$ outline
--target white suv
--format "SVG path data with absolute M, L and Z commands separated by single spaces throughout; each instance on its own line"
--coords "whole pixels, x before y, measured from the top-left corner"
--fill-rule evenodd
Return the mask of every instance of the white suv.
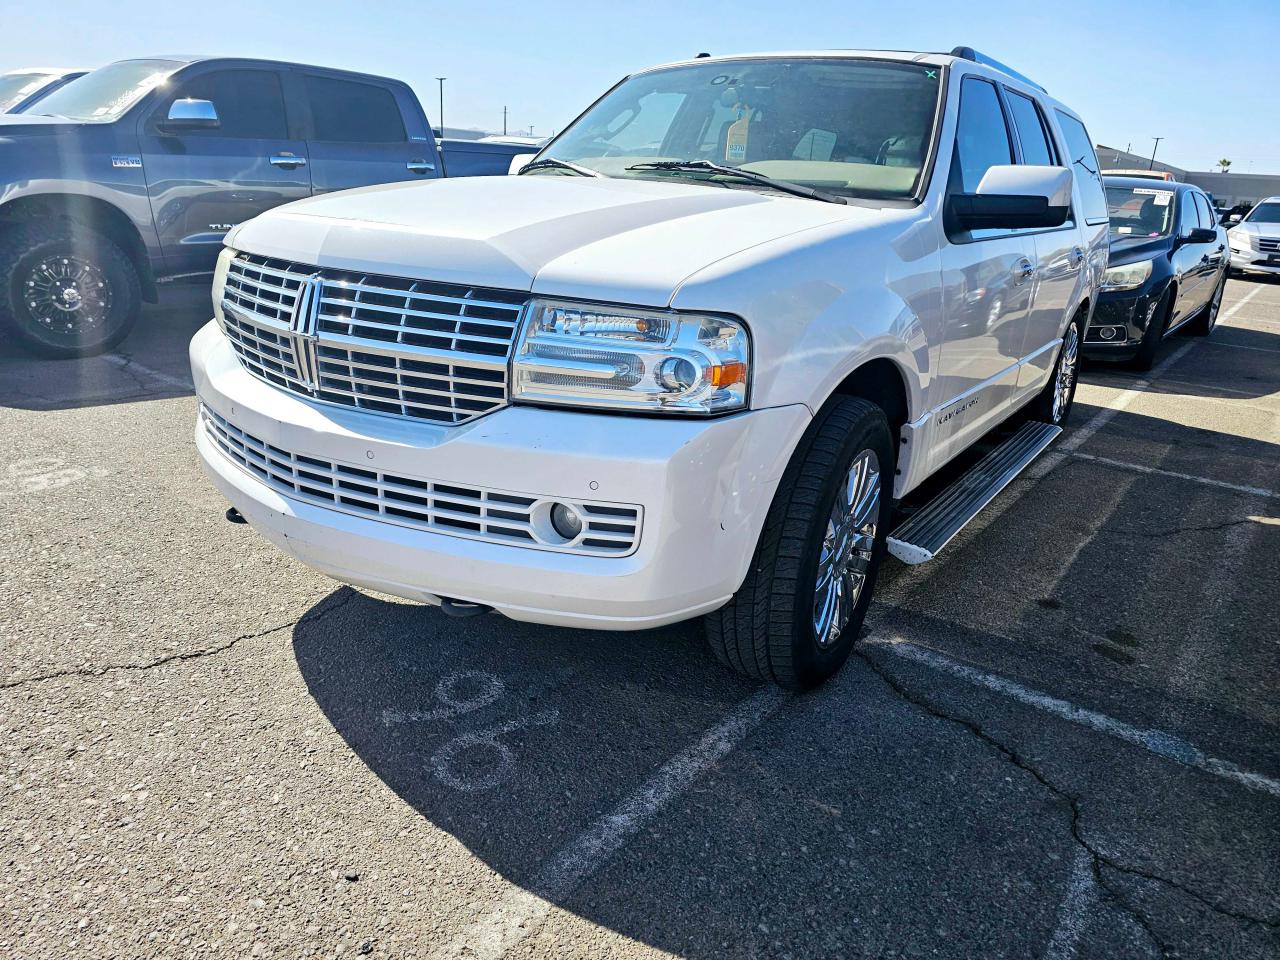
M 516 620 L 627 631 L 703 616 L 712 649 L 731 668 L 793 688 L 817 685 L 847 659 L 887 549 L 910 563 L 928 559 L 1060 431 L 1073 399 L 1079 344 L 1107 261 L 1107 207 L 1095 157 L 1082 121 L 1030 81 L 963 47 L 948 55 L 852 51 L 702 58 L 643 71 L 620 82 L 514 175 L 374 187 L 300 201 L 243 224 L 229 233 L 214 283 L 214 320 L 196 335 L 190 349 L 200 406 L 195 438 L 208 475 L 245 519 L 283 550 L 338 580 L 438 605 L 455 616 L 494 609 Z M 1015 414 L 1022 425 L 945 495 L 893 530 L 895 501 Z
M 1238 222 L 1228 228 L 1228 241 L 1231 251 L 1231 266 L 1232 271 L 1267 273 L 1280 276 L 1280 196 L 1263 199 Z

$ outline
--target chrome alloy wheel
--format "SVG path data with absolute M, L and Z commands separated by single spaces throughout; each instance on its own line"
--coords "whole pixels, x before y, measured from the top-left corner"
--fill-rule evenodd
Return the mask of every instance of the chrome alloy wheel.
M 862 450 L 854 459 L 843 482 L 837 491 L 821 547 L 814 593 L 813 626 L 818 645 L 825 649 L 838 640 L 860 598 L 873 555 L 880 509 L 881 481 L 879 460 L 874 450 Z
M 50 333 L 61 336 L 76 336 L 105 322 L 111 307 L 111 288 L 100 268 L 92 262 L 75 257 L 56 255 L 41 260 L 31 268 L 24 285 L 23 298 L 32 319 Z
M 1211 331 L 1216 325 L 1226 284 L 1226 278 L 1225 275 L 1219 283 L 1209 306 L 1209 310 L 1207 328 Z
M 1059 361 L 1053 398 L 1052 419 L 1053 424 L 1059 424 L 1063 418 L 1070 402 L 1077 372 L 1079 356 L 1079 334 L 1077 325 L 1073 322 L 1068 328 L 1062 352 Z

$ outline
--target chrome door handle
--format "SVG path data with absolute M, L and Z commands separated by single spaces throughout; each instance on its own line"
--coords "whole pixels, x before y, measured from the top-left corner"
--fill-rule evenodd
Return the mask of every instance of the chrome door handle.
M 1023 283 L 1029 280 L 1034 276 L 1035 270 L 1034 264 L 1027 258 L 1023 257 L 1017 263 L 1015 267 L 1015 275 L 1019 283 Z
M 270 157 L 270 163 L 275 166 L 282 168 L 291 169 L 308 164 L 306 158 L 301 157 L 290 154 L 280 154 Z
M 414 173 L 420 174 L 435 171 L 436 168 L 434 163 L 420 160 L 406 162 L 406 169 Z
M 1083 263 L 1085 259 L 1085 255 L 1083 250 L 1078 246 L 1073 248 L 1071 252 L 1070 263 L 1073 268 L 1079 268 Z

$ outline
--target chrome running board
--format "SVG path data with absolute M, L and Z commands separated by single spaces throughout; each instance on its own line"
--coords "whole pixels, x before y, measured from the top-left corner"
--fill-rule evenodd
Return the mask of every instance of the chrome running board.
M 1028 422 L 898 527 L 888 536 L 888 551 L 903 562 L 915 565 L 933 559 L 942 548 L 1034 460 L 1062 432 L 1062 428 L 1041 422 Z

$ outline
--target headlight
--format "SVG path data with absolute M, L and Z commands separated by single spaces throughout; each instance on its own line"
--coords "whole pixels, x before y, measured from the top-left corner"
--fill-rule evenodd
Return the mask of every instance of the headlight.
M 1110 267 L 1105 271 L 1102 283 L 1102 290 L 1128 290 L 1136 288 L 1146 281 L 1150 277 L 1152 270 L 1152 260 L 1144 260 L 1124 265 Z
M 719 316 L 536 299 L 530 303 L 524 328 L 514 354 L 512 398 L 519 400 L 647 412 L 709 414 L 738 410 L 746 405 L 749 375 L 749 345 L 746 327 L 739 321 Z
M 1251 237 L 1249 233 L 1242 231 L 1233 231 L 1228 233 L 1228 241 L 1232 250 L 1245 251 L 1249 250 L 1251 246 Z
M 221 305 L 229 264 L 236 254 L 235 250 L 224 246 L 217 258 L 213 280 L 212 295 L 214 315 L 221 325 L 224 319 Z

